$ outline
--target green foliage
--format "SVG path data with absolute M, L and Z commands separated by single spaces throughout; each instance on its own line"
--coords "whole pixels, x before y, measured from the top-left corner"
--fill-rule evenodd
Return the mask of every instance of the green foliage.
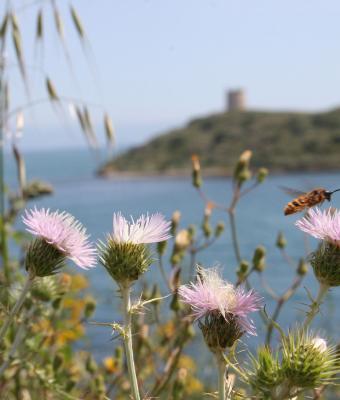
M 232 175 L 234 166 L 237 161 L 237 156 L 246 148 L 253 151 L 252 165 L 256 167 L 262 167 L 264 159 L 270 171 L 313 171 L 339 169 L 338 156 L 340 152 L 340 108 L 329 112 L 312 114 L 302 113 L 267 112 L 250 111 L 221 113 L 193 120 L 185 127 L 157 137 L 146 144 L 132 149 L 114 159 L 102 167 L 98 173 L 106 174 L 118 172 L 149 173 L 183 174 L 190 171 L 190 157 L 194 154 L 198 155 L 205 175 Z M 263 180 L 263 173 L 258 177 Z

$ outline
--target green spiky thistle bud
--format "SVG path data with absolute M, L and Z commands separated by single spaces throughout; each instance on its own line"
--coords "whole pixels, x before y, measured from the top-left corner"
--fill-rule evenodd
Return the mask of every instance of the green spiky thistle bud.
M 99 258 L 101 263 L 106 269 L 112 278 L 122 287 L 128 287 L 144 273 L 152 263 L 150 251 L 147 244 L 161 242 L 167 240 L 170 236 L 169 232 L 171 223 L 165 220 L 161 214 L 156 214 L 149 216 L 142 215 L 136 222 L 132 219 L 130 223 L 119 213 L 113 215 L 113 233 L 107 236 L 106 243 L 99 242 Z
M 245 182 L 250 179 L 252 175 L 250 170 L 249 168 L 250 160 L 252 156 L 252 152 L 249 150 L 245 150 L 241 155 L 235 167 L 233 177 L 234 177 L 234 181 L 240 186 Z
M 175 235 L 177 229 L 179 225 L 181 217 L 181 212 L 178 210 L 177 210 L 173 212 L 171 220 L 171 226 L 170 231 L 171 235 Z
M 223 221 L 219 221 L 216 226 L 215 229 L 215 237 L 219 237 L 224 231 L 225 229 L 225 225 Z
M 280 231 L 277 237 L 276 244 L 276 246 L 280 249 L 284 249 L 286 247 L 287 243 L 287 241 L 283 233 L 281 232 Z
M 31 290 L 31 295 L 38 300 L 45 302 L 49 302 L 49 301 L 53 300 L 59 296 L 60 290 L 60 286 L 55 276 L 47 276 L 35 281 Z
M 106 244 L 101 242 L 99 246 L 99 260 L 113 279 L 119 283 L 129 283 L 138 280 L 141 275 L 145 273 L 153 261 L 151 255 L 149 248 L 143 244 L 137 244 L 129 242 L 125 243 L 118 243 L 109 238 Z
M 206 238 L 209 238 L 211 236 L 212 232 L 212 228 L 210 224 L 210 219 L 212 211 L 212 207 L 210 203 L 209 202 L 206 206 L 204 213 L 203 221 L 201 227 L 203 234 Z
M 271 399 L 272 395 L 275 390 L 282 382 L 284 378 L 280 366 L 279 357 L 277 353 L 273 353 L 269 347 L 266 346 L 258 348 L 257 357 L 251 356 L 252 368 L 247 374 L 248 381 L 256 394 L 262 394 L 264 399 Z
M 246 260 L 242 260 L 237 271 L 236 272 L 239 279 L 242 282 L 247 275 L 247 274 L 249 270 L 249 264 Z
M 269 173 L 268 169 L 266 168 L 260 168 L 257 172 L 257 174 L 256 179 L 258 183 L 263 183 L 264 181 L 267 177 Z
M 297 266 L 297 271 L 296 271 L 298 275 L 303 276 L 308 272 L 308 265 L 303 257 L 299 261 L 298 268 Z
M 317 250 L 310 255 L 310 262 L 313 268 L 316 277 L 321 284 L 333 287 L 340 286 L 340 248 L 336 245 L 326 242 L 320 244 Z
M 199 188 L 200 188 L 202 184 L 202 180 L 200 164 L 199 158 L 197 155 L 193 154 L 191 158 L 192 164 L 192 183 L 194 187 Z
M 27 253 L 25 262 L 26 266 L 26 270 L 33 276 L 46 277 L 57 273 L 64 265 L 66 258 L 65 254 L 61 251 L 55 246 L 48 243 L 43 239 L 38 238 L 31 242 Z
M 252 259 L 254 269 L 259 272 L 262 272 L 265 268 L 265 263 L 266 249 L 262 246 L 258 246 L 255 250 L 253 257 L 253 261 Z
M 340 372 L 340 367 L 337 359 L 336 348 L 332 346 L 328 347 L 325 340 L 314 336 L 310 333 L 301 329 L 296 329 L 288 334 L 282 341 L 282 373 L 292 387 L 307 389 L 313 389 L 323 385 L 331 383 L 334 379 L 334 375 Z

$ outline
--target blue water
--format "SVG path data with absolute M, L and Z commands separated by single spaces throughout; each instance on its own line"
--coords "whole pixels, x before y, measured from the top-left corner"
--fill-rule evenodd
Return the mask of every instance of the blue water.
M 91 234 L 93 240 L 102 239 L 111 229 L 112 213 L 119 210 L 128 215 L 137 216 L 142 213 L 159 211 L 170 218 L 174 210 L 180 210 L 182 214 L 181 226 L 185 227 L 192 223 L 200 224 L 202 218 L 203 204 L 190 182 L 190 178 L 119 179 L 107 180 L 96 177 L 94 171 L 99 162 L 87 151 L 63 151 L 26 154 L 27 171 L 29 178 L 39 177 L 52 183 L 55 189 L 55 195 L 43 198 L 35 203 L 38 207 L 44 206 L 52 209 L 67 210 L 83 223 Z M 290 199 L 278 187 L 283 186 L 304 189 L 320 186 L 331 189 L 340 187 L 340 174 L 326 174 L 304 174 L 269 177 L 266 182 L 249 195 L 241 200 L 237 212 L 237 221 L 242 257 L 251 260 L 254 248 L 261 243 L 268 249 L 267 262 L 268 266 L 265 275 L 268 284 L 280 294 L 290 285 L 294 276 L 294 271 L 283 259 L 275 244 L 278 231 L 283 231 L 288 239 L 287 253 L 295 260 L 304 255 L 304 237 L 294 225 L 297 216 L 283 217 L 283 205 Z M 98 267 L 85 273 L 90 280 L 90 289 L 97 300 L 97 309 L 93 320 L 100 321 L 119 320 L 119 303 L 114 282 L 108 277 L 104 269 L 98 264 Z M 198 261 L 208 266 L 219 264 L 223 270 L 225 277 L 235 281 L 236 262 L 231 244 L 230 229 L 228 228 L 217 242 L 203 253 L 199 254 Z M 303 318 L 304 303 L 309 303 L 304 286 L 316 295 L 317 285 L 312 273 L 310 271 L 302 286 L 284 308 L 279 320 L 280 324 L 286 329 Z M 340 288 L 334 288 L 327 297 L 322 307 L 322 314 L 315 319 L 315 327 L 338 341 L 340 337 L 339 331 L 340 313 L 336 313 L 336 304 L 340 302 Z M 88 339 L 81 346 L 94 349 L 97 358 L 111 354 L 113 349 L 110 333 L 106 328 L 88 326 Z M 228 203 L 231 195 L 231 183 L 229 179 L 215 179 L 204 181 L 204 191 L 212 198 L 221 203 Z M 265 298 L 267 313 L 271 313 L 275 304 L 262 288 L 258 276 L 254 275 L 251 279 L 253 286 L 259 290 Z M 211 369 L 208 350 L 200 351 L 203 375 L 209 376 Z M 16 186 L 16 176 L 13 163 L 9 159 L 6 163 L 7 177 L 11 187 Z M 143 278 L 149 282 L 161 282 L 161 277 L 155 264 Z M 259 334 L 258 338 L 243 339 L 252 346 L 263 338 L 263 330 L 260 320 L 256 319 Z M 227 215 L 221 212 L 215 212 L 212 221 L 223 220 L 227 223 Z M 332 206 L 340 207 L 340 195 L 334 195 Z M 197 329 L 197 335 L 193 346 L 202 346 L 200 333 Z M 316 241 L 310 240 L 311 248 L 315 247 Z M 139 291 L 137 287 L 134 292 L 138 297 Z

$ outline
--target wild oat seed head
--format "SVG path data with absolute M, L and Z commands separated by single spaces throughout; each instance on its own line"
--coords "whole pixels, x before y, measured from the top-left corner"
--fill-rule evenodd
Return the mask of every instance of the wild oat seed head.
M 79 268 L 87 269 L 95 266 L 96 262 L 96 250 L 89 241 L 89 237 L 86 233 L 86 229 L 71 215 L 65 212 L 56 211 L 52 212 L 48 209 L 44 208 L 40 209 L 35 208 L 30 210 L 25 210 L 25 214 L 22 219 L 24 224 L 27 226 L 26 230 L 44 241 L 48 244 L 57 249 L 64 256 L 72 260 Z

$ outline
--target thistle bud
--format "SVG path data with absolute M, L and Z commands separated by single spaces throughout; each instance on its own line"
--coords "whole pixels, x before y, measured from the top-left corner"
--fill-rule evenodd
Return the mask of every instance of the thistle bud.
M 242 329 L 235 316 L 231 314 L 225 317 L 218 313 L 210 313 L 205 317 L 203 322 L 199 320 L 199 327 L 201 330 L 205 341 L 210 350 L 214 353 L 218 353 L 228 348 L 232 347 L 236 340 L 237 340 L 242 336 L 244 332 Z
M 153 262 L 148 246 L 148 244 L 161 242 L 170 238 L 169 232 L 171 223 L 167 221 L 161 214 L 143 215 L 135 221 L 131 218 L 131 222 L 127 221 L 121 213 L 114 213 L 113 218 L 113 232 L 107 236 L 107 243 L 99 242 L 100 262 L 106 269 L 113 279 L 118 283 L 120 287 L 128 287 L 131 283 L 139 278 L 149 267 Z
M 253 266 L 256 271 L 261 272 L 265 269 L 265 261 L 266 251 L 264 247 L 262 246 L 258 246 L 255 250 L 253 257 Z
M 61 252 L 58 248 L 48 243 L 43 239 L 38 238 L 32 241 L 30 245 L 27 253 L 25 262 L 26 264 L 26 269 L 32 276 L 36 276 L 43 277 L 53 275 L 59 271 L 63 266 L 66 259 L 65 254 Z
M 308 265 L 304 259 L 302 257 L 299 261 L 298 268 L 297 266 L 297 271 L 296 271 L 298 275 L 303 276 L 308 272 Z
M 269 172 L 267 168 L 261 168 L 257 171 L 257 175 L 256 179 L 258 183 L 263 183 L 267 176 L 268 176 Z
M 314 337 L 309 333 L 303 330 L 297 330 L 290 333 L 282 342 L 282 371 L 291 386 L 314 389 L 324 384 L 330 383 L 334 379 L 334 375 L 339 372 L 339 365 L 337 365 L 337 358 L 335 348 L 327 346 L 326 341 L 318 337 Z
M 192 162 L 192 182 L 194 187 L 199 188 L 200 188 L 202 184 L 202 180 L 201 173 L 200 164 L 198 156 L 194 154 L 191 158 Z
M 58 293 L 58 283 L 55 278 L 54 276 L 45 276 L 45 277 L 39 280 L 35 281 L 33 286 L 31 290 L 31 294 L 32 296 L 40 301 L 44 302 L 48 302 L 52 300 L 57 297 Z
M 177 229 L 181 218 L 181 212 L 178 210 L 177 210 L 173 212 L 171 220 L 171 226 L 170 231 L 171 235 L 175 235 Z
M 124 243 L 115 242 L 109 238 L 106 244 L 101 242 L 99 247 L 100 255 L 100 261 L 114 280 L 118 283 L 124 284 L 128 284 L 138 279 L 142 274 L 146 272 L 149 267 L 152 263 L 152 259 L 148 247 L 143 244 L 137 244 L 129 242 L 122 242 Z
M 280 231 L 277 237 L 276 244 L 276 246 L 280 249 L 284 249 L 286 247 L 287 243 L 287 241 L 283 233 L 281 232 Z
M 210 237 L 212 233 L 212 229 L 210 224 L 211 210 L 211 209 L 208 205 L 205 210 L 203 221 L 201 227 L 202 230 L 205 237 L 208 238 Z
M 242 282 L 246 276 L 249 270 L 249 264 L 246 260 L 242 260 L 236 273 L 240 281 Z
M 252 357 L 252 370 L 248 372 L 249 382 L 256 394 L 262 394 L 264 398 L 271 398 L 275 389 L 282 383 L 284 378 L 282 373 L 280 364 L 278 354 L 273 352 L 269 347 L 265 346 L 259 348 L 257 353 L 257 357 Z
M 225 226 L 223 222 L 224 221 L 219 221 L 216 226 L 215 229 L 215 237 L 219 237 L 224 231 L 225 230 Z
M 175 245 L 176 251 L 180 251 L 184 250 L 190 245 L 191 241 L 191 239 L 188 230 L 184 229 L 179 231 L 175 238 Z
M 251 173 L 249 169 L 250 160 L 252 156 L 252 152 L 249 150 L 245 150 L 241 155 L 235 167 L 233 177 L 234 175 L 234 181 L 238 183 L 240 187 L 243 183 L 251 178 Z
M 316 277 L 321 284 L 333 287 L 340 286 L 340 248 L 332 243 L 323 242 L 316 251 L 311 254 L 310 258 L 310 262 L 313 268 Z

